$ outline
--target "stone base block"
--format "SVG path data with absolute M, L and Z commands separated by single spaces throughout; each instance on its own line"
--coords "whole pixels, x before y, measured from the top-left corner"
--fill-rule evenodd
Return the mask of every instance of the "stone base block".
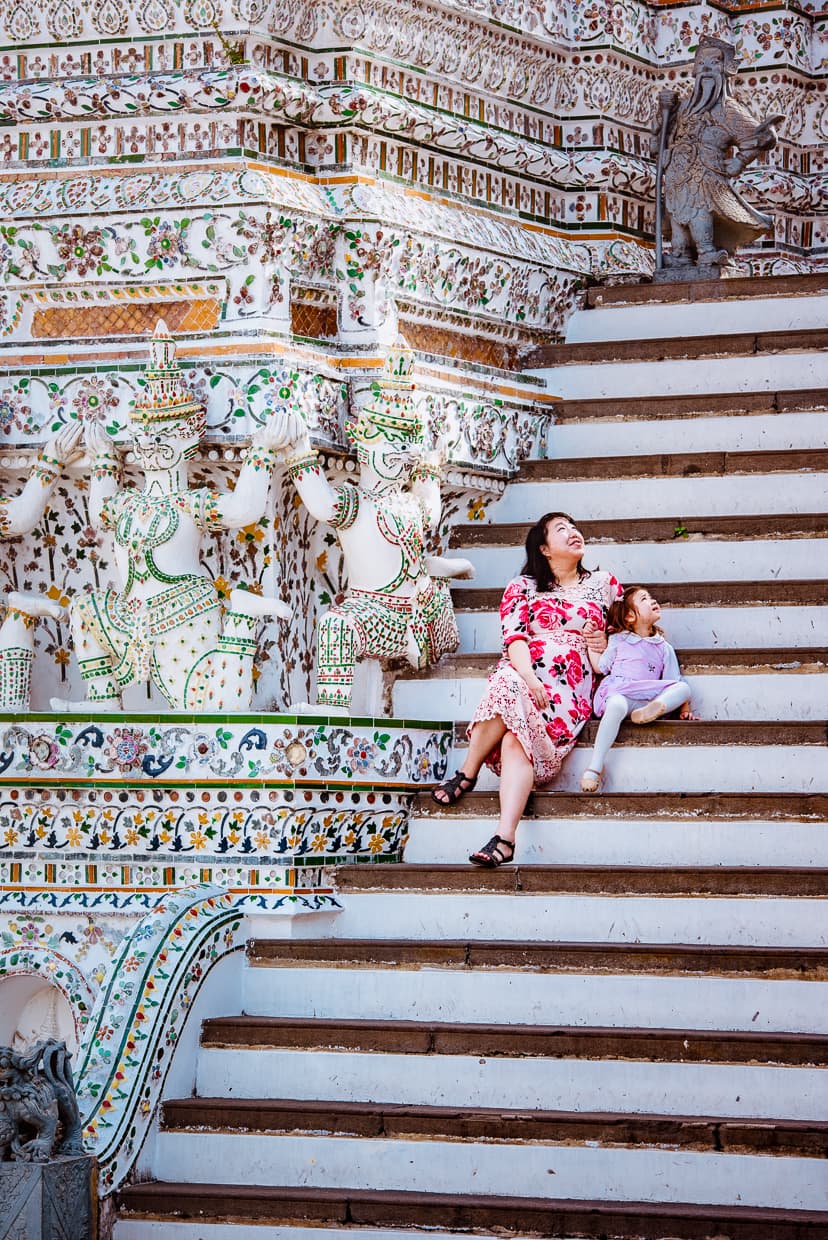
M 46 1163 L 0 1162 L 0 1235 L 6 1240 L 94 1240 L 97 1234 L 96 1215 L 97 1201 L 96 1158 L 85 1156 L 57 1157 Z
M 656 284 L 685 283 L 716 280 L 728 277 L 734 269 L 730 266 L 709 265 L 704 266 L 691 265 L 683 267 L 666 267 L 653 271 L 652 282 Z

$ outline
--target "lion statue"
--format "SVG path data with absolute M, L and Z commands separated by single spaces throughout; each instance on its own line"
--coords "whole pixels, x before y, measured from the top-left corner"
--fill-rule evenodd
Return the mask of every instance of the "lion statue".
M 8 1047 L 0 1047 L 0 1161 L 46 1162 L 53 1155 L 80 1155 L 84 1153 L 79 1110 L 69 1061 L 71 1057 L 64 1041 L 48 1040 L 39 1042 L 26 1052 L 19 1053 Z

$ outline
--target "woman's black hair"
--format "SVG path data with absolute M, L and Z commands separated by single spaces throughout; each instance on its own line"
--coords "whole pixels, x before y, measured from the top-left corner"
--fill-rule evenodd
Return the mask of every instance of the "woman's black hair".
M 526 553 L 526 562 L 523 567 L 522 574 L 534 578 L 538 592 L 546 592 L 559 585 L 548 560 L 541 552 L 541 547 L 546 541 L 548 524 L 555 519 L 563 519 L 574 525 L 575 523 L 569 514 L 561 512 L 553 512 L 544 514 L 528 532 L 525 545 Z M 590 575 L 590 570 L 585 569 L 580 559 L 576 565 L 580 581 Z

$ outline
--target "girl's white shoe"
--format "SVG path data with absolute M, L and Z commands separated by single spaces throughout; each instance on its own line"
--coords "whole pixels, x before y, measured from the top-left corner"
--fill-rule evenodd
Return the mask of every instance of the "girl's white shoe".
M 631 711 L 630 718 L 634 724 L 644 724 L 652 722 L 661 717 L 667 710 L 665 703 L 658 698 L 656 698 L 644 706 Z
M 597 792 L 600 786 L 603 773 L 588 769 L 581 775 L 580 786 L 582 793 L 593 793 Z

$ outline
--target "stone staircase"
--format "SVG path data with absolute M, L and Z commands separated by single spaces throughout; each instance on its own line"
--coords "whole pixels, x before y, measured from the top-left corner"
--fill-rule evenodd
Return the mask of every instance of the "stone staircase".
M 400 677 L 393 688 L 395 716 L 454 718 L 461 763 L 465 726 L 499 646 L 497 607 L 503 584 L 520 569 L 524 528 L 546 509 L 571 511 L 591 543 L 587 563 L 650 586 L 665 606 L 665 628 L 680 654 L 702 722 L 623 727 L 598 797 L 576 792 L 596 724 L 589 724 L 557 785 L 530 800 L 514 866 L 483 873 L 464 864 L 467 853 L 491 835 L 498 803 L 491 779 L 449 812 L 423 798 L 402 866 L 353 866 L 337 871 L 344 911 L 287 923 L 251 917 L 242 1006 L 204 1020 L 190 1097 L 170 1097 L 135 1184 L 121 1193 L 115 1240 L 334 1240 L 348 1229 L 373 1240 L 419 1230 L 445 1239 L 463 1233 L 639 1240 L 822 1240 L 828 1237 L 828 766 L 826 759 L 826 406 L 828 402 L 824 278 L 795 278 L 724 286 L 591 291 L 592 308 L 573 317 L 567 343 L 534 360 L 563 398 L 550 439 L 551 460 L 529 462 L 486 523 L 458 527 L 452 539 L 477 565 L 477 580 L 455 591 L 462 650 L 429 673 Z

